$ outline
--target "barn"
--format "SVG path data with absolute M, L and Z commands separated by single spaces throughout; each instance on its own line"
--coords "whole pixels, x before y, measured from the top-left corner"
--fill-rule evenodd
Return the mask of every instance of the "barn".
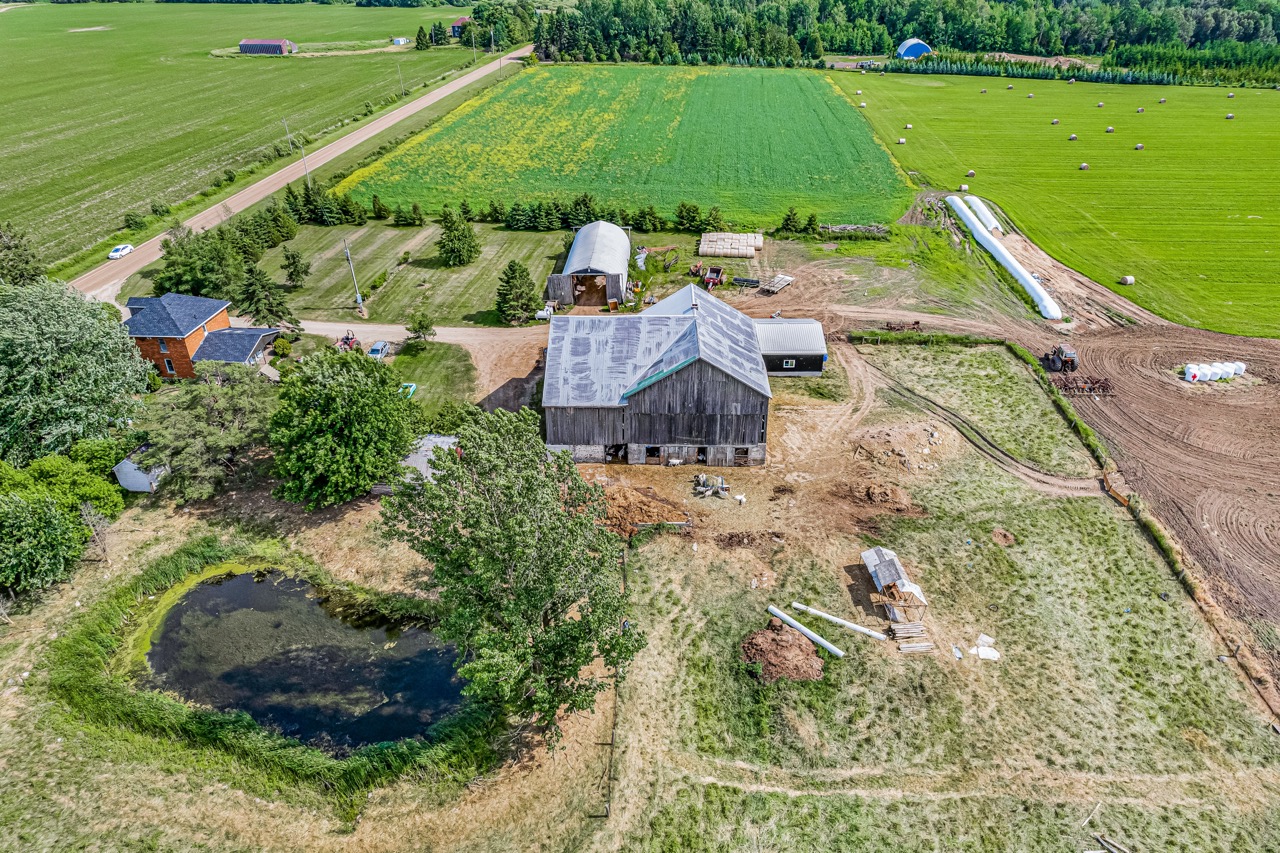
M 468 16 L 464 16 L 458 18 L 450 24 L 450 31 L 453 38 L 461 38 L 463 30 L 467 24 L 472 22 L 472 18 Z
M 298 46 L 291 41 L 284 39 L 245 39 L 240 41 L 239 46 L 240 53 L 258 55 L 284 55 L 298 52 Z
M 630 464 L 703 464 L 717 466 L 761 465 L 765 462 L 768 413 L 771 391 L 754 326 L 750 318 L 691 284 L 639 314 L 555 316 L 550 321 L 543 400 L 548 445 L 554 450 L 568 450 L 578 462 L 626 462 Z
M 759 345 L 768 376 L 820 376 L 828 357 L 824 332 L 820 323 L 814 319 L 771 318 L 754 320 Z
M 627 233 L 617 225 L 606 221 L 595 221 L 579 229 L 567 256 L 562 272 L 547 277 L 547 298 L 563 305 L 606 306 L 614 307 L 625 302 L 628 295 L 628 268 L 630 257 L 630 243 Z
M 913 60 L 925 55 L 933 52 L 932 48 L 923 41 L 917 38 L 909 38 L 901 43 L 898 47 L 895 54 L 897 59 L 904 59 Z

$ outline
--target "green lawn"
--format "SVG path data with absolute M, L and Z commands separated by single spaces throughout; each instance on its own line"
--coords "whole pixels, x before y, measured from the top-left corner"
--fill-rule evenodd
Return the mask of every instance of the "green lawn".
M 727 218 L 742 225 L 773 227 L 791 204 L 828 222 L 887 222 L 901 215 L 910 197 L 909 188 L 850 101 L 821 72 L 766 69 L 577 66 L 534 68 L 487 92 L 403 145 L 385 159 L 355 173 L 340 186 L 366 201 L 375 192 L 390 204 L 419 201 L 434 209 L 446 201 L 561 197 L 590 192 L 602 203 L 633 208 L 653 203 L 668 218 L 681 200 L 720 208 Z
M 434 411 L 448 401 L 470 401 L 475 391 L 476 370 L 467 350 L 459 345 L 416 341 L 406 343 L 403 348 L 391 361 L 391 365 L 401 376 L 403 381 L 418 385 L 413 399 L 430 411 Z
M 407 9 L 304 5 L 93 4 L 35 5 L 0 14 L 0 41 L 4 46 L 5 121 L 1 124 L 0 219 L 11 219 L 29 230 L 50 262 L 93 244 L 119 226 L 126 210 L 147 211 L 153 201 L 172 204 L 205 188 L 226 169 L 247 167 L 285 135 L 281 120 L 288 119 L 291 131 L 317 136 L 397 93 L 401 69 L 407 89 L 421 91 L 423 84 L 471 59 L 471 52 L 456 48 L 324 57 L 212 57 L 210 52 L 249 37 L 283 37 L 298 43 L 385 39 L 393 35 L 413 36 L 419 24 L 451 19 L 465 11 L 451 7 Z
M 907 138 L 905 146 L 892 145 L 892 155 L 923 184 L 951 190 L 966 182 L 975 193 L 996 201 L 1019 228 L 1056 258 L 1173 321 L 1231 333 L 1280 336 L 1275 270 L 1280 262 L 1280 157 L 1280 91 L 1241 89 L 1229 100 L 1225 88 L 1131 86 L 948 76 L 831 74 L 832 79 L 848 94 L 862 88 L 866 115 L 883 141 Z M 1117 284 L 1124 274 L 1137 277 L 1135 287 Z

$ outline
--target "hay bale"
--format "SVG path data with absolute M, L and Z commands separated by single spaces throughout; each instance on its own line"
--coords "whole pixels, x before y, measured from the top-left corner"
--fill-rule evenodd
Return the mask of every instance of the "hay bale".
M 1120 282 L 1124 285 L 1133 285 L 1135 282 L 1135 277 L 1128 275 L 1121 277 Z
M 1077 136 L 1076 134 L 1072 134 L 1068 137 L 1069 141 L 1075 141 L 1077 140 Z
M 905 129 L 909 130 L 912 129 L 912 124 L 908 123 L 905 125 Z
M 866 108 L 867 106 L 866 102 L 860 102 L 859 106 L 861 107 L 859 108 Z
M 1141 143 L 1139 143 L 1135 145 L 1135 150 L 1139 151 L 1144 150 L 1144 145 Z
M 1110 126 L 1109 125 L 1106 129 L 1106 133 L 1114 133 L 1114 127 Z
M 975 171 L 971 169 L 967 173 L 966 177 L 975 177 L 976 173 Z
M 1060 123 L 1059 119 L 1054 118 L 1051 122 L 1051 124 L 1055 126 L 1059 124 Z
M 1137 111 L 1137 113 L 1141 114 L 1145 112 L 1145 109 L 1143 108 L 1138 108 Z
M 1069 85 L 1074 84 L 1076 81 L 1074 77 L 1072 77 L 1067 81 Z
M 963 192 L 967 192 L 969 189 L 969 185 L 965 184 L 960 184 L 959 187 L 959 191 Z
M 1104 107 L 1104 102 L 1098 102 L 1097 107 L 1101 108 Z
M 1226 119 L 1230 120 L 1235 118 L 1234 114 L 1230 113 L 1226 114 Z
M 1029 100 L 1030 99 L 1034 98 L 1034 94 L 1029 92 L 1027 96 Z
M 861 95 L 863 94 L 863 90 L 856 90 L 856 95 L 862 96 Z
M 986 94 L 987 93 L 987 89 L 983 88 L 985 89 L 981 89 L 980 93 L 982 94 Z
M 1013 90 L 1014 86 L 1011 84 L 1010 83 L 1007 87 L 1007 90 Z
M 1228 93 L 1227 97 L 1230 99 L 1232 99 L 1235 97 L 1234 93 Z
M 1090 169 L 1089 164 L 1085 163 L 1080 163 L 1079 170 L 1083 171 L 1087 171 Z
M 900 138 L 897 140 L 897 144 L 902 145 L 906 144 L 906 139 L 904 138 Z
M 1160 98 L 1159 100 L 1159 104 L 1164 104 L 1166 103 L 1166 99 L 1164 98 Z

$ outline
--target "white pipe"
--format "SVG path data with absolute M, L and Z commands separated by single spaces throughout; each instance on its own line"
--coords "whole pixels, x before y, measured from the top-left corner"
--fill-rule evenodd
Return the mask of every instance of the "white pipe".
M 835 624 L 882 641 L 887 640 L 886 635 L 836 617 L 821 611 L 793 601 L 791 606 L 797 610 L 817 616 Z
M 1062 311 L 1056 302 L 999 241 L 995 240 L 982 226 L 973 213 L 958 196 L 952 195 L 945 198 L 958 217 L 973 234 L 976 240 L 994 256 L 1014 277 L 1032 297 L 1043 317 L 1047 319 L 1058 320 L 1062 319 Z
M 845 653 L 837 647 L 774 606 L 770 605 L 767 611 L 791 627 L 797 630 L 813 642 L 819 645 L 838 658 L 842 658 Z
M 965 201 L 977 216 L 984 227 L 989 232 L 993 230 L 1000 231 L 1003 235 L 1003 228 L 991 212 L 982 199 L 972 195 L 965 196 Z

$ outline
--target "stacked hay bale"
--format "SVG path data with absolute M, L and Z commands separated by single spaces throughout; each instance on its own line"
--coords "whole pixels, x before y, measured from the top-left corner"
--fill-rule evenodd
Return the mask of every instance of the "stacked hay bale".
M 702 235 L 698 251 L 699 256 L 755 259 L 757 251 L 763 249 L 763 235 L 759 233 L 708 232 Z

